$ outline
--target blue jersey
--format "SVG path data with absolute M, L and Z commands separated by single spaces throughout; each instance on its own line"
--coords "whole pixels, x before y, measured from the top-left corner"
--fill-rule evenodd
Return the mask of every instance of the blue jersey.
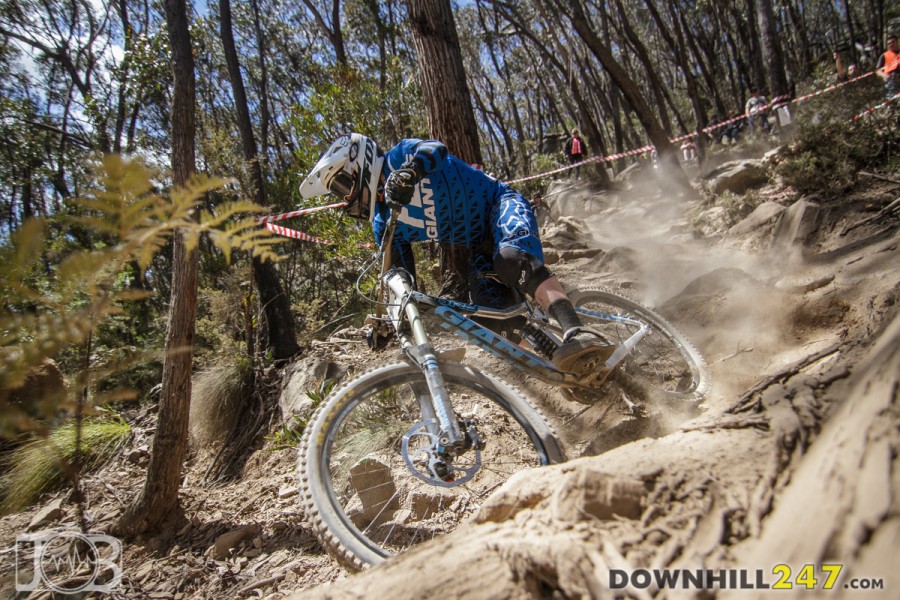
M 512 188 L 449 154 L 442 142 L 405 139 L 385 153 L 384 171 L 385 177 L 405 163 L 414 159 L 421 177 L 409 204 L 403 208 L 394 235 L 394 247 L 400 251 L 411 242 L 431 240 L 481 248 L 490 247 L 492 256 L 506 245 L 512 245 L 544 261 L 536 220 L 529 203 Z M 384 202 L 378 202 L 373 220 L 373 229 L 379 246 L 387 224 L 388 210 Z

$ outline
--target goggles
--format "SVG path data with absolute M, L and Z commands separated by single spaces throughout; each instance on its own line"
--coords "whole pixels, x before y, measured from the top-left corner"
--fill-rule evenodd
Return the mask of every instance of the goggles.
M 344 209 L 346 214 L 353 218 L 368 220 L 370 217 L 370 208 L 368 198 L 368 192 L 366 189 L 358 190 L 358 178 L 342 170 L 333 177 L 328 189 L 334 194 L 347 203 Z
M 352 175 L 343 170 L 341 170 L 333 177 L 329 185 L 329 190 L 341 199 L 351 201 L 355 190 L 356 182 L 356 178 Z

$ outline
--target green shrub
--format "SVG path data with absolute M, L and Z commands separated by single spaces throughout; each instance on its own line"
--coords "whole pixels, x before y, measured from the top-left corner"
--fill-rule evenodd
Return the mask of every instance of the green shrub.
M 785 184 L 790 185 L 802 194 L 822 194 L 827 197 L 841 194 L 855 184 L 859 170 L 890 170 L 895 168 L 900 147 L 900 129 L 896 125 L 896 108 L 876 110 L 863 116 L 861 111 L 880 102 L 879 96 L 873 96 L 869 90 L 861 88 L 831 98 L 827 101 L 812 102 L 799 113 L 799 130 L 795 141 L 780 153 L 775 171 Z M 854 94 L 864 96 L 868 102 L 853 101 Z

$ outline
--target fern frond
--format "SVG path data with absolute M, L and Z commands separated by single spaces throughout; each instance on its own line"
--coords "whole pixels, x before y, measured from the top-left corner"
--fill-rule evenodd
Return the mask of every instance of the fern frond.
M 84 289 L 91 293 L 97 281 L 105 273 L 109 273 L 109 268 L 118 256 L 116 249 L 108 248 L 73 254 L 65 259 L 58 268 L 58 282 L 60 294 L 65 298 L 71 299 L 72 295 L 79 289 Z
M 3 329 L 2 344 L 0 348 L 0 389 L 12 389 L 22 385 L 31 369 L 46 357 L 55 355 L 64 347 L 82 344 L 91 328 L 91 318 L 78 311 L 74 314 L 47 312 L 36 315 L 5 315 L 0 321 L 0 325 Z
M 12 233 L 7 243 L 0 247 L 0 289 L 8 301 L 31 303 L 43 303 L 43 295 L 32 287 L 29 282 L 34 271 L 40 260 L 42 248 L 45 240 L 45 225 L 43 219 L 29 219 L 17 230 Z
M 132 288 L 132 289 L 123 290 L 112 293 L 112 299 L 117 302 L 130 301 L 137 301 L 144 300 L 153 296 L 153 293 L 145 290 L 137 289 Z
M 186 204 L 192 204 L 202 198 L 206 193 L 224 186 L 231 181 L 228 179 L 211 177 L 201 174 L 193 177 L 183 186 L 173 189 L 170 195 L 173 203 L 177 206 L 182 206 Z
M 138 251 L 134 257 L 137 261 L 141 269 L 146 269 L 151 263 L 154 256 L 158 254 L 171 236 L 171 232 L 166 232 L 166 235 L 159 235 L 153 236 L 143 243 L 137 246 Z
M 40 259 L 45 237 L 45 227 L 42 219 L 29 219 L 11 236 L 12 246 L 14 250 L 9 264 L 2 265 L 4 275 L 16 275 L 20 277 L 34 267 Z
M 265 208 L 260 206 L 255 203 L 248 200 L 237 200 L 239 201 L 230 202 L 217 208 L 215 216 L 207 211 L 202 211 L 200 221 L 203 226 L 208 229 L 221 227 L 237 216 L 245 216 L 245 213 L 258 214 L 268 212 Z M 248 220 L 255 225 L 255 220 Z
M 186 258 L 191 252 L 197 248 L 199 244 L 200 232 L 196 229 L 186 229 L 181 232 L 184 237 L 185 251 Z
M 71 201 L 78 213 L 66 222 L 82 227 L 97 241 L 98 249 L 78 251 L 65 244 L 67 255 L 60 263 L 53 249 L 54 260 L 58 265 L 49 277 L 35 275 L 46 245 L 43 222 L 29 220 L 0 247 L 0 289 L 9 299 L 0 314 L 0 407 L 0 429 L 39 426 L 34 415 L 49 415 L 71 406 L 75 393 L 35 407 L 35 413 L 4 410 L 9 404 L 3 391 L 19 387 L 34 367 L 47 358 L 57 357 L 66 347 L 83 346 L 92 331 L 110 317 L 126 313 L 126 302 L 145 300 L 150 294 L 142 290 L 122 289 L 117 280 L 132 260 L 145 270 L 176 233 L 182 236 L 188 253 L 198 247 L 200 235 L 207 235 L 228 260 L 236 249 L 266 260 L 280 260 L 274 245 L 287 241 L 259 227 L 251 216 L 266 210 L 247 200 L 222 204 L 210 213 L 200 213 L 206 194 L 227 184 L 230 180 L 200 176 L 162 196 L 155 190 L 155 173 L 139 163 L 108 155 L 97 170 L 96 186 L 81 198 Z M 105 356 L 94 348 L 91 369 L 80 376 L 81 385 L 103 383 L 137 362 L 146 362 L 146 357 L 134 355 Z M 120 399 L 131 393 L 116 389 L 96 396 L 93 401 Z M 27 305 L 28 312 L 18 308 Z
M 224 230 L 212 230 L 208 232 L 211 241 L 225 256 L 230 263 L 231 252 L 235 250 L 252 252 L 253 256 L 269 261 L 276 262 L 282 258 L 271 249 L 276 245 L 283 243 L 288 239 L 275 236 L 269 231 L 259 227 L 250 219 L 227 226 Z

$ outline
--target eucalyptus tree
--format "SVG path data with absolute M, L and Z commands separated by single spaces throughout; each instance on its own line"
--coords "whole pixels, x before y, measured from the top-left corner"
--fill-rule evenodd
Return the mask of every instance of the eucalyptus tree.
M 494 4 L 511 29 L 533 53 L 539 56 L 544 68 L 540 77 L 542 85 L 535 92 L 544 94 L 550 98 L 559 98 L 564 121 L 556 124 L 560 137 L 565 137 L 566 130 L 574 123 L 580 123 L 590 148 L 595 155 L 602 153 L 602 134 L 591 110 L 590 101 L 586 90 L 591 87 L 591 81 L 582 81 L 576 74 L 577 68 L 574 63 L 581 59 L 569 49 L 578 41 L 568 33 L 570 29 L 559 19 L 558 10 L 549 10 L 541 0 L 536 0 L 531 7 L 500 3 Z M 606 178 L 606 170 L 600 170 L 597 175 Z
M 646 5 L 656 24 L 660 34 L 667 42 L 675 57 L 685 83 L 687 97 L 690 102 L 694 115 L 695 128 L 698 132 L 705 125 L 707 121 L 694 72 L 688 56 L 684 32 L 673 2 L 666 5 L 670 20 L 671 32 L 653 0 L 645 0 Z
M 420 68 L 419 72 L 424 102 L 427 109 L 429 129 L 432 136 L 443 141 L 454 155 L 471 164 L 481 164 L 483 160 L 472 101 L 464 67 L 450 0 L 407 0 L 407 8 Z M 463 299 L 468 297 L 466 274 L 469 260 L 468 250 L 461 246 L 442 244 L 441 262 L 442 294 Z
M 54 211 L 53 201 L 49 201 L 42 187 L 34 182 L 40 179 L 37 172 L 51 165 L 48 156 L 48 150 L 54 147 L 57 140 L 67 136 L 57 134 L 59 129 L 45 124 L 39 107 L 40 99 L 31 94 L 32 84 L 30 74 L 16 66 L 21 60 L 21 53 L 13 44 L 0 47 L 0 67 L 7 76 L 0 79 L 0 109 L 2 113 L 0 120 L 0 237 L 5 238 L 28 218 L 39 215 L 46 215 Z
M 302 0 L 303 4 L 312 15 L 316 24 L 328 39 L 334 52 L 336 61 L 340 64 L 346 66 L 348 61 L 341 24 L 341 0 L 332 0 L 324 2 L 311 0 Z
M 197 245 L 189 246 L 185 234 L 179 233 L 174 237 L 172 291 L 168 316 L 162 384 L 156 432 L 144 486 L 137 500 L 123 513 L 118 526 L 125 532 L 138 533 L 153 530 L 172 517 L 178 505 L 178 494 L 188 442 L 188 426 L 193 358 L 193 344 L 198 293 L 199 249 Z M 194 61 L 185 0 L 165 0 L 166 20 L 172 54 L 173 83 L 172 120 L 172 149 L 171 156 L 174 186 L 185 186 L 196 172 L 195 82 Z
M 790 92 L 785 71 L 784 55 L 779 38 L 778 27 L 772 5 L 771 0 L 757 0 L 759 29 L 762 37 L 762 46 L 769 91 L 772 96 L 787 96 Z
M 617 11 L 617 17 L 611 21 L 616 28 L 620 38 L 633 49 L 649 81 L 649 87 L 659 113 L 660 122 L 666 131 L 672 133 L 672 128 L 669 113 L 665 106 L 669 105 L 674 108 L 674 104 L 668 92 L 668 87 L 663 85 L 661 81 L 649 49 L 643 40 L 646 36 L 640 35 L 632 24 L 629 12 L 621 0 L 615 0 Z M 675 115 L 680 119 L 676 109 Z
M 19 125 L 29 138 L 44 136 L 43 153 L 28 185 L 36 195 L 52 189 L 56 204 L 76 193 L 83 177 L 83 159 L 93 152 L 141 152 L 146 157 L 153 157 L 168 146 L 167 134 L 157 131 L 168 120 L 166 94 L 159 75 L 164 69 L 163 37 L 156 26 L 156 16 L 146 3 L 133 6 L 126 0 L 99 3 L 82 1 L 66 2 L 59 0 L 11 0 L 0 5 L 0 38 L 8 52 L 15 53 L 18 64 L 6 64 L 3 69 L 4 80 L 27 80 L 27 87 L 8 95 L 9 87 L 1 94 L 12 102 L 27 100 L 34 108 L 32 116 L 19 120 Z
M 657 149 L 660 159 L 669 168 L 669 175 L 682 190 L 687 191 L 691 189 L 686 176 L 681 168 L 677 158 L 677 151 L 670 142 L 668 136 L 632 79 L 616 60 L 609 46 L 600 39 L 589 22 L 580 0 L 568 0 L 565 6 L 559 5 L 560 9 L 564 10 L 574 29 L 594 55 L 600 61 L 631 107 L 644 128 L 650 140 Z
M 263 156 L 258 150 L 239 61 L 235 44 L 232 24 L 230 0 L 219 0 L 221 37 L 232 90 L 236 120 L 242 143 L 243 157 L 247 164 L 250 177 L 247 186 L 248 195 L 260 206 L 267 206 L 266 183 L 263 172 Z M 266 318 L 268 335 L 265 340 L 275 359 L 284 361 L 295 355 L 299 350 L 294 331 L 294 323 L 289 301 L 274 265 L 257 257 L 252 257 L 252 263 L 254 279 L 260 292 L 260 298 Z

